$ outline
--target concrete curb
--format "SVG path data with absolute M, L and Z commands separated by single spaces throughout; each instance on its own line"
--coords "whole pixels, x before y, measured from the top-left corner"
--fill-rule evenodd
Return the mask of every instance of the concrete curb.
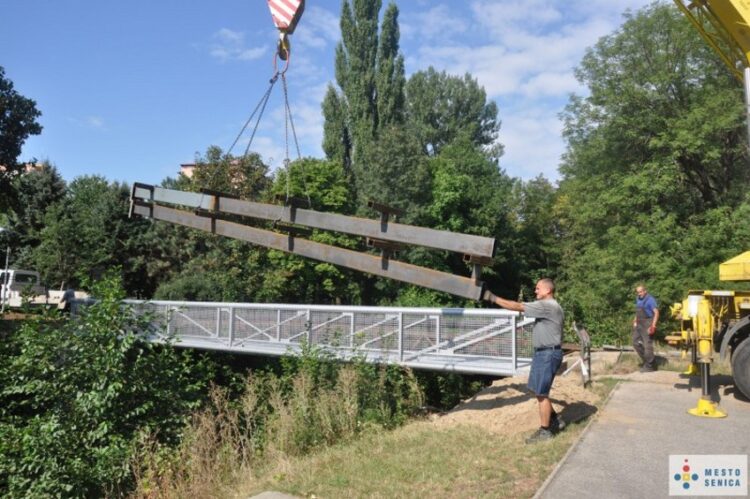
M 563 457 L 558 462 L 553 470 L 531 499 L 540 499 L 546 489 L 553 480 L 570 455 L 577 449 L 584 437 L 588 432 L 591 426 L 599 417 L 606 407 L 615 392 L 624 381 L 620 379 L 610 392 L 596 415 L 590 419 L 576 441 L 572 444 Z

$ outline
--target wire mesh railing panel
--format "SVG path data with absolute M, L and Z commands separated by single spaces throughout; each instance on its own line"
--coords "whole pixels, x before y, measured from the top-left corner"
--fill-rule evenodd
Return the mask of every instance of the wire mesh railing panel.
M 301 309 L 285 310 L 279 310 L 278 336 L 279 341 L 286 341 L 294 343 L 301 343 L 307 340 L 308 329 L 307 325 L 308 319 L 308 310 Z
M 175 302 L 144 302 L 127 300 L 136 316 L 148 319 L 155 336 L 168 335 L 176 339 L 178 345 L 195 348 L 222 349 L 273 355 L 295 350 L 304 342 L 330 350 L 342 358 L 351 358 L 352 354 L 362 353 L 370 361 L 399 363 L 428 369 L 511 374 L 518 368 L 528 364 L 533 352 L 531 337 L 533 320 L 526 320 L 515 313 L 502 310 L 487 310 L 419 308 L 283 305 L 265 304 Z
M 150 332 L 159 335 L 163 335 L 167 333 L 167 316 L 165 312 L 165 306 L 155 304 L 148 302 L 143 302 L 131 306 L 134 317 L 139 320 L 147 321 Z M 72 310 L 73 315 L 82 313 L 83 308 L 75 309 Z M 88 304 L 81 304 L 85 306 Z
M 529 321 L 518 328 L 517 337 L 517 343 L 516 356 L 519 358 L 532 358 L 534 353 L 532 341 L 532 333 L 534 324 L 533 321 Z
M 350 345 L 356 349 L 363 349 L 398 350 L 399 313 L 362 312 L 360 313 L 355 313 L 353 318 L 354 324 Z
M 353 319 L 351 313 L 342 313 L 338 311 L 312 311 L 310 315 L 310 344 L 335 348 L 343 346 L 349 346 L 349 338 Z
M 403 340 L 403 350 L 406 352 L 412 352 L 419 351 L 433 347 L 437 344 L 439 317 L 434 315 L 426 314 L 402 314 Z
M 512 343 L 513 317 L 466 316 L 445 316 L 441 318 L 442 323 L 441 332 L 441 350 L 455 354 L 494 357 L 512 357 Z
M 232 325 L 233 339 L 238 341 L 250 339 L 258 341 L 278 341 L 279 327 L 278 329 L 279 319 L 278 310 L 268 309 L 246 308 L 232 308 Z
M 172 307 L 169 312 L 169 324 L 170 332 L 177 336 L 201 337 L 210 338 L 218 338 L 221 327 L 222 317 L 221 308 L 188 306 Z

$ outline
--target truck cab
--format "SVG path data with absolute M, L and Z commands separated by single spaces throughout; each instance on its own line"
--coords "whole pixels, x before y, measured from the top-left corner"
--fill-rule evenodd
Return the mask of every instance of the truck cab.
M 46 304 L 48 301 L 48 296 L 47 289 L 41 285 L 40 276 L 38 272 L 27 270 L 9 269 L 7 270 L 0 270 L 0 303 L 2 303 L 7 307 L 14 308 L 21 307 L 25 298 L 29 304 Z

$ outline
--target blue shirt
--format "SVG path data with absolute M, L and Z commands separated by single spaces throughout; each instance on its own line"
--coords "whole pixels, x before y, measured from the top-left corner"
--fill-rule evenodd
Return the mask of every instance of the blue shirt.
M 647 318 L 652 318 L 654 315 L 654 310 L 658 308 L 657 302 L 650 294 L 646 294 L 643 298 L 637 297 L 636 300 L 636 309 L 642 309 Z

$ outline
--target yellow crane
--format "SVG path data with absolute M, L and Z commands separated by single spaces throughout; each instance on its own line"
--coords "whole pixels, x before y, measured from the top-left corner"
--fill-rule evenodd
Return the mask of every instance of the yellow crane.
M 733 74 L 739 81 L 744 82 L 747 113 L 750 117 L 750 0 L 673 0 L 674 2 L 704 39 L 714 50 Z M 748 120 L 748 138 L 750 142 L 750 120 Z
M 696 407 L 689 410 L 691 414 L 704 417 L 726 417 L 725 413 L 710 399 L 710 366 L 716 352 L 723 359 L 730 355 L 735 386 L 750 399 L 750 291 L 718 290 L 689 291 L 687 298 L 672 307 L 672 315 L 680 320 L 681 328 L 680 334 L 666 337 L 671 344 L 678 344 L 691 353 L 691 363 L 686 374 L 701 374 L 702 395 Z M 750 0 L 673 0 L 706 41 L 717 53 L 737 79 L 744 82 L 748 123 L 748 139 L 750 144 Z M 723 281 L 750 281 L 750 252 L 746 252 L 719 265 L 719 278 Z

